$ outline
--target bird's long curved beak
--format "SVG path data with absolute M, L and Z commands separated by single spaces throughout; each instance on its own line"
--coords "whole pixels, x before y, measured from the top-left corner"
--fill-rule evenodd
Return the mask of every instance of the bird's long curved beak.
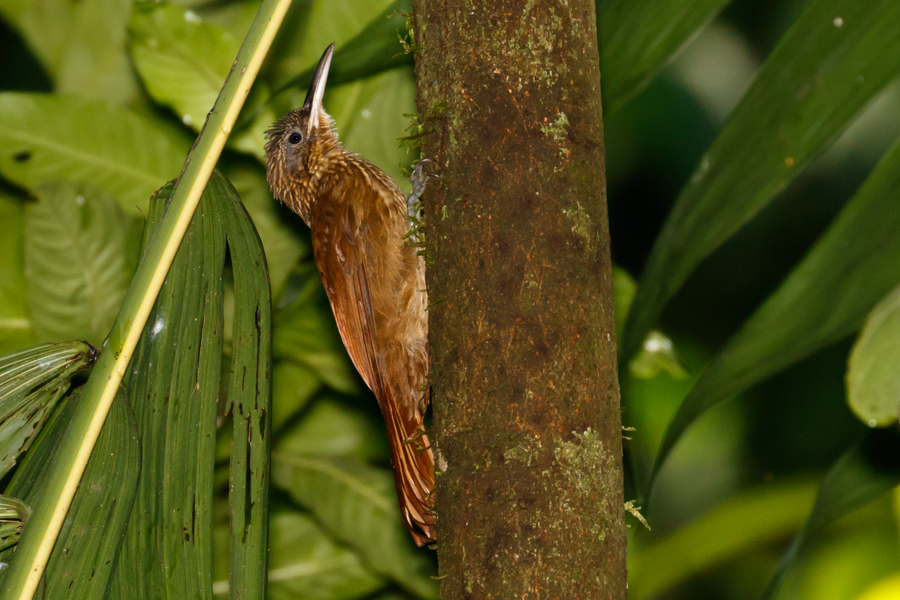
M 328 46 L 320 59 L 315 71 L 307 93 L 303 107 L 309 107 L 308 134 L 318 125 L 319 119 L 319 114 L 322 110 L 322 103 L 328 75 L 332 58 L 334 53 L 335 43 L 333 43 Z

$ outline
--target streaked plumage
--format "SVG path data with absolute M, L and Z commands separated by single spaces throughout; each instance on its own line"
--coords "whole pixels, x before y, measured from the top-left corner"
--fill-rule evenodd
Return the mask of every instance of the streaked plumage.
M 341 337 L 356 368 L 375 395 L 386 421 L 399 503 L 404 519 L 419 546 L 435 539 L 431 492 L 434 484 L 434 459 L 422 422 L 427 403 L 427 376 L 429 365 L 424 261 L 404 238 L 408 230 L 406 199 L 396 183 L 375 165 L 344 149 L 337 138 L 332 120 L 322 108 L 322 96 L 334 46 L 328 47 L 320 62 L 303 107 L 287 114 L 269 130 L 266 149 L 268 182 L 275 196 L 300 216 L 311 229 L 315 261 L 332 306 Z

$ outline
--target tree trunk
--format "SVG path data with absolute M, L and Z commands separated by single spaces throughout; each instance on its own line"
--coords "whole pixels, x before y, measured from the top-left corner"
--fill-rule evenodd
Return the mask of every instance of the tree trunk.
M 442 598 L 625 599 L 626 583 L 621 430 L 605 186 L 602 117 L 594 0 L 415 0 L 413 48 L 416 56 L 419 115 L 424 128 L 423 156 L 433 159 L 441 179 L 425 193 L 434 421 L 440 473 L 436 485 Z

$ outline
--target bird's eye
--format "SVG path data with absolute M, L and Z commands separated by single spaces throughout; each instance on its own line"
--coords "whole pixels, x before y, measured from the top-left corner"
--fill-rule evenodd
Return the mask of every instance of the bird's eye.
M 299 144 L 302 139 L 302 138 L 301 134 L 297 132 L 292 132 L 288 139 L 289 143 L 294 144 Z

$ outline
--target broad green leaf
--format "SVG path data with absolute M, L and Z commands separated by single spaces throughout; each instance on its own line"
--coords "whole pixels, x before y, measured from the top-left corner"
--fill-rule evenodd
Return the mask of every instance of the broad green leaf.
M 657 470 L 682 434 L 706 410 L 827 345 L 835 342 L 856 330 L 872 307 L 900 282 L 900 208 L 900 144 L 896 144 L 884 158 L 804 259 L 777 290 L 756 312 L 709 365 L 679 408 L 669 427 L 656 460 Z
M 687 40 L 716 16 L 719 11 L 727 4 L 729 0 L 596 0 L 599 46 L 601 58 L 602 92 L 606 115 L 612 114 L 637 92 L 641 90 Z
M 182 7 L 158 2 L 136 2 L 129 26 L 129 39 L 132 58 L 146 88 L 154 100 L 173 109 L 182 121 L 197 131 L 201 128 L 216 99 L 242 40 L 220 27 L 203 23 L 195 13 Z
M 412 13 L 411 0 L 396 0 L 384 9 L 382 13 L 374 17 L 356 36 L 337 46 L 329 74 L 329 85 L 338 85 L 370 77 L 379 73 L 405 65 L 410 66 L 414 63 L 411 48 L 404 48 L 400 41 L 407 36 L 407 16 Z M 288 89 L 307 90 L 315 69 L 314 62 L 307 70 L 287 83 L 282 85 L 276 94 Z
M 123 384 L 130 392 L 143 445 L 141 477 L 133 516 L 129 522 L 110 597 L 134 599 L 211 598 L 211 520 L 217 401 L 219 394 L 223 340 L 223 273 L 226 247 L 225 234 L 220 220 L 216 218 L 215 202 L 223 200 L 211 182 L 188 229 L 140 341 Z M 162 216 L 165 194 L 152 202 L 146 231 L 151 233 Z
M 327 46 L 334 41 L 339 49 L 362 31 L 377 18 L 383 18 L 387 8 L 392 5 L 391 0 L 309 0 L 295 3 L 286 18 L 281 32 L 272 49 L 273 62 L 268 73 L 270 82 L 274 88 L 279 88 L 318 61 Z M 299 94 L 305 94 L 306 87 L 296 89 Z M 396 52 L 402 51 L 398 39 Z
M 900 4 L 894 0 L 874 0 L 863 4 L 855 0 L 809 0 L 805 9 L 766 61 L 756 79 L 703 158 L 679 198 L 652 251 L 635 298 L 625 333 L 623 360 L 631 357 L 657 320 L 666 302 L 681 286 L 698 264 L 765 206 L 844 130 L 856 113 L 900 71 L 900 53 L 893 51 L 900 43 Z
M 894 600 L 900 596 L 900 574 L 895 574 L 879 581 L 866 590 L 867 591 L 860 596 L 855 600 Z
M 0 356 L 0 479 L 16 464 L 17 457 L 29 447 L 58 401 L 69 389 L 71 377 L 91 366 L 96 356 L 96 350 L 83 342 L 68 342 L 53 344 L 44 344 Z
M 135 219 L 127 217 L 113 200 L 84 186 L 68 183 L 45 185 L 38 189 L 38 201 L 29 204 L 25 215 L 25 267 L 29 305 L 36 337 L 42 342 L 84 339 L 99 346 L 110 330 L 131 278 L 135 264 L 128 264 L 129 233 L 135 231 Z
M 266 181 L 264 170 L 256 164 L 242 163 L 226 170 L 226 174 L 240 196 L 263 243 L 274 298 L 279 298 L 291 272 L 300 259 L 308 255 L 310 250 L 307 242 L 298 232 L 298 228 L 305 228 L 299 218 L 288 210 L 279 206 L 272 196 Z
M 362 554 L 373 569 L 396 580 L 401 586 L 422 598 L 438 598 L 436 582 L 430 578 L 433 568 L 426 549 L 417 549 L 402 522 L 396 499 L 393 477 L 390 472 L 374 468 L 355 460 L 312 457 L 276 452 L 273 456 L 273 482 L 315 515 L 328 531 L 341 542 L 352 547 Z
M 0 0 L 0 12 L 18 30 L 55 82 L 55 91 L 63 93 L 73 93 L 122 105 L 137 98 L 138 89 L 126 51 L 126 27 L 131 7 L 131 0 Z
M 0 194 L 0 353 L 12 351 L 34 343 L 34 336 L 32 322 L 27 311 L 26 292 L 26 283 L 24 275 L 23 241 L 24 223 L 24 208 L 22 203 Z
M 302 419 L 282 435 L 274 450 L 283 454 L 326 457 L 350 457 L 369 462 L 385 461 L 389 459 L 386 434 L 379 422 L 372 419 L 371 415 L 346 402 L 326 396 L 317 400 L 304 415 Z
M 306 273 L 302 291 L 294 301 L 275 315 L 274 353 L 277 357 L 297 363 L 310 369 L 329 386 L 338 391 L 351 393 L 359 391 L 358 377 L 352 368 L 336 327 L 332 313 L 317 273 Z
M 281 511 L 271 516 L 270 524 L 271 537 L 269 553 L 268 594 L 269 600 L 293 600 L 299 598 L 306 600 L 350 600 L 366 597 L 385 585 L 385 581 L 367 569 L 356 553 L 337 545 L 306 515 L 294 512 Z M 224 577 L 226 573 L 223 564 L 213 585 L 214 596 L 225 596 L 229 590 L 229 583 Z
M 811 482 L 782 484 L 751 489 L 730 500 L 701 518 L 669 535 L 644 547 L 639 547 L 631 554 L 628 566 L 629 586 L 629 597 L 637 600 L 656 597 L 666 590 L 706 569 L 722 563 L 752 549 L 782 538 L 800 528 L 813 503 L 816 488 Z
M 131 513 L 138 481 L 141 448 L 130 403 L 121 393 L 113 404 L 60 533 L 58 542 L 51 554 L 45 574 L 43 591 L 37 597 L 49 600 L 60 598 L 92 600 L 104 596 L 118 556 L 124 531 Z M 69 422 L 79 396 L 75 393 L 54 415 L 12 479 L 6 492 L 21 498 L 30 505 L 42 495 L 50 466 L 60 453 L 70 451 L 59 443 L 63 431 Z
M 866 438 L 845 452 L 826 475 L 819 488 L 814 506 L 807 520 L 783 556 L 763 598 L 768 600 L 776 596 L 786 573 L 806 548 L 809 542 L 830 523 L 863 507 L 900 485 L 900 433 L 893 430 L 870 431 Z
M 322 385 L 322 381 L 309 367 L 287 361 L 281 361 L 275 367 L 273 373 L 273 429 L 277 431 L 294 415 L 300 412 Z
M 859 419 L 870 426 L 888 426 L 900 421 L 900 325 L 900 288 L 897 288 L 876 306 L 870 314 L 849 358 L 847 377 L 848 404 Z
M 264 598 L 266 586 L 268 539 L 268 503 L 270 483 L 270 447 L 272 435 L 272 388 L 270 376 L 272 368 L 272 302 L 264 251 L 258 235 L 234 188 L 223 176 L 215 174 L 207 188 L 224 217 L 235 288 L 235 303 L 231 363 L 228 393 L 228 404 L 233 419 L 233 442 L 230 468 L 231 556 L 230 588 L 232 598 Z
M 226 239 L 230 254 L 236 292 L 227 409 L 232 413 L 234 426 L 231 473 L 232 583 L 235 597 L 258 597 L 265 586 L 270 423 L 267 416 L 271 411 L 271 322 L 267 272 L 260 242 L 233 188 L 224 177 L 214 172 L 145 329 L 125 384 L 132 391 L 145 445 L 141 485 L 112 590 L 112 598 L 210 598 L 212 593 L 212 502 L 218 398 L 220 394 L 224 329 L 224 284 Z M 147 230 L 151 232 L 162 216 L 164 199 L 171 189 L 168 185 L 152 204 Z
M 8 92 L 0 94 L 0 174 L 14 182 L 32 190 L 50 182 L 67 180 L 90 185 L 113 196 L 129 210 L 145 206 L 151 193 L 180 172 L 182 159 L 189 147 L 189 141 L 165 127 L 128 111 L 97 102 L 84 101 L 75 97 Z
M 30 510 L 26 504 L 18 499 L 5 496 L 0 496 L 0 552 L 15 545 L 19 538 L 24 524 L 27 520 Z

